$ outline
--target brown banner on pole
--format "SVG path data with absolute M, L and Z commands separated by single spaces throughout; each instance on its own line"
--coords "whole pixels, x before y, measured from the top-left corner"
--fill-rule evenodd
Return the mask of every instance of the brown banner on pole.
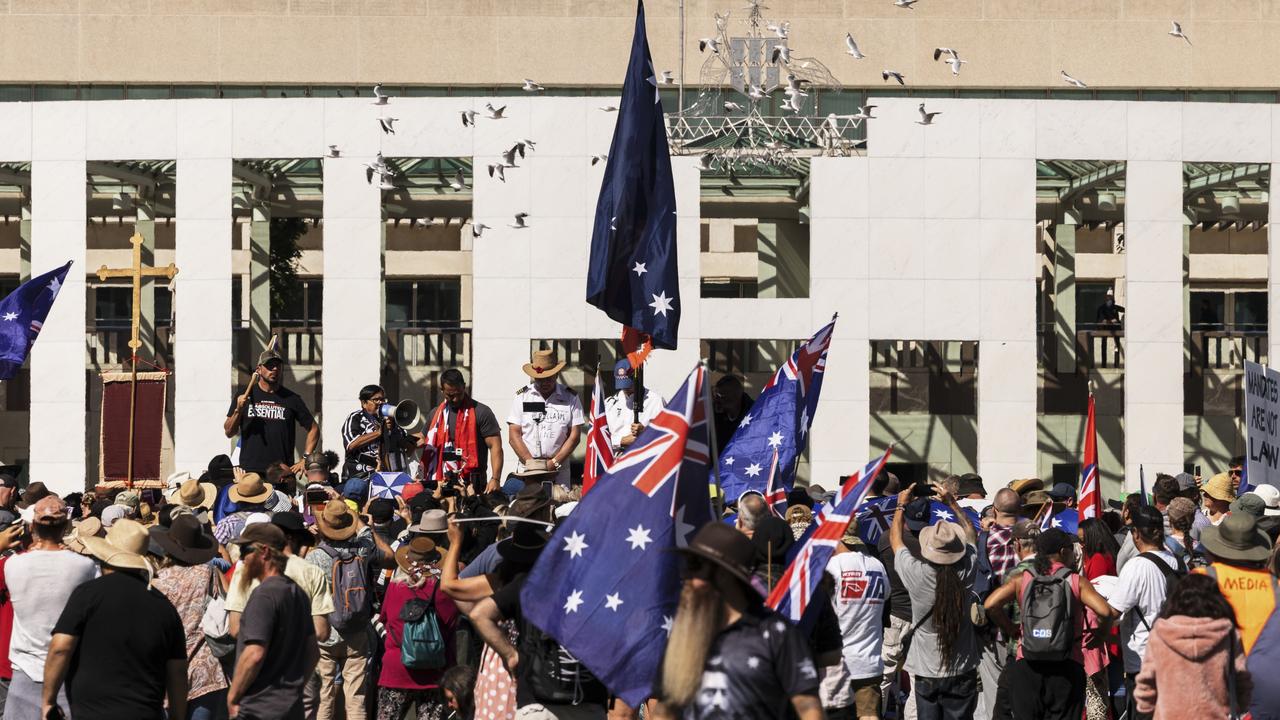
M 137 394 L 134 420 L 133 477 L 135 487 L 139 482 L 158 483 L 162 480 L 160 473 L 160 457 L 164 417 L 166 408 L 167 372 L 139 372 L 137 376 Z M 103 383 L 100 440 L 100 480 L 104 483 L 123 483 L 128 479 L 131 390 L 131 376 L 129 372 L 101 373 Z

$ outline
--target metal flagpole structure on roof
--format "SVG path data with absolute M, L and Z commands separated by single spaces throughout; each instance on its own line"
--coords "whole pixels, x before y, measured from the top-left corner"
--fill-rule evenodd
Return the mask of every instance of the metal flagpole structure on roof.
M 678 117 L 683 117 L 684 105 L 685 67 L 686 39 L 686 23 L 685 0 L 680 0 L 679 5 L 680 26 L 679 31 L 680 48 L 679 49 L 679 60 L 680 64 L 679 73 L 678 105 L 677 112 Z

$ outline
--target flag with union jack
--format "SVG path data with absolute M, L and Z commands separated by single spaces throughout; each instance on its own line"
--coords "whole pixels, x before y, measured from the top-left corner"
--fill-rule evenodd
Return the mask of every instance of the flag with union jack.
M 605 398 L 598 368 L 597 370 L 589 415 L 589 430 L 587 435 L 582 492 L 584 496 L 605 473 L 614 461 L 611 436 L 608 426 L 604 403 Z
M 1096 439 L 1095 410 L 1095 399 L 1091 392 L 1088 398 L 1088 405 L 1084 444 L 1078 505 L 1080 519 L 1101 518 L 1103 511 L 1101 489 L 1100 491 Z
M 771 513 L 781 518 L 786 511 L 788 491 L 778 483 L 778 453 L 775 448 L 773 455 L 766 490 L 764 495 L 766 503 Z
M 635 708 L 648 696 L 667 641 L 680 591 L 679 556 L 670 549 L 687 546 L 690 535 L 713 518 L 706 481 L 709 459 L 706 370 L 698 366 L 658 416 L 645 427 L 627 452 L 616 459 L 589 496 L 561 523 L 528 576 L 520 601 L 523 616 L 557 641 L 619 697 Z
M 769 477 L 763 473 L 769 465 L 771 456 L 776 450 L 778 459 L 775 486 L 788 492 L 793 488 L 796 462 L 806 447 L 808 432 L 816 412 L 829 348 L 835 324 L 834 319 L 799 347 L 783 365 L 778 368 L 719 455 L 720 482 L 727 502 L 736 502 L 743 493 L 752 490 L 764 494 Z
M 844 535 L 857 509 L 861 505 L 875 478 L 882 470 L 892 451 L 891 446 L 882 457 L 872 461 L 856 474 L 848 478 L 833 501 L 822 509 L 815 524 L 810 527 L 797 543 L 799 548 L 780 580 L 774 587 L 766 602 L 768 606 L 797 623 L 802 619 L 836 546 Z

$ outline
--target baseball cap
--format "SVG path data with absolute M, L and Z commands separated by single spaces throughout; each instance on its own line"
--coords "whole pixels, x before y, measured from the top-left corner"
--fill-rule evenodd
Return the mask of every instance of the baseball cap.
M 278 551 L 282 551 L 286 545 L 286 538 L 283 530 L 270 522 L 262 522 L 245 527 L 238 537 L 229 542 L 238 545 L 260 544 L 270 547 Z
M 917 498 L 906 505 L 903 509 L 905 523 L 908 529 L 918 534 L 922 529 L 928 525 L 931 519 L 931 510 L 932 506 L 930 498 Z
M 1194 476 L 1189 473 L 1184 472 L 1176 475 L 1174 477 L 1178 484 L 1179 491 L 1186 491 L 1193 488 L 1196 488 L 1197 486 Z
M 1064 482 L 1060 482 L 1053 485 L 1048 493 L 1051 498 L 1056 501 L 1064 501 L 1075 497 L 1075 488 L 1071 484 Z
M 1163 528 L 1164 524 L 1164 518 L 1160 511 L 1153 506 L 1149 505 L 1141 505 L 1129 516 L 1134 527 L 1141 528 Z
M 619 360 L 615 363 L 613 373 L 614 385 L 617 390 L 628 389 L 633 388 L 633 376 L 634 372 L 628 359 L 624 358 Z
M 258 357 L 257 365 L 262 366 L 273 360 L 283 363 L 283 358 L 280 352 L 275 349 L 268 349 L 260 353 Z

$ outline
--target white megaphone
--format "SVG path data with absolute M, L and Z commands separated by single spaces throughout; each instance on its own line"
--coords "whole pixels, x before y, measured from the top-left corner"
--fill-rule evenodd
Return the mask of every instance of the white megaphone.
M 381 417 L 391 417 L 397 426 L 406 430 L 416 426 L 422 421 L 418 406 L 411 400 L 405 399 L 394 405 L 388 403 L 380 406 L 378 412 Z

